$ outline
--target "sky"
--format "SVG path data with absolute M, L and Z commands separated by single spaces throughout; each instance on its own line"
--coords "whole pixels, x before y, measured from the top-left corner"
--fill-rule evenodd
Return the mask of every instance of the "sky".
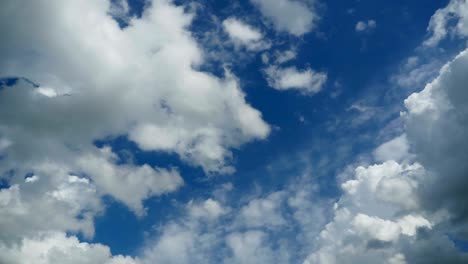
M 0 264 L 181 264 L 202 263 L 357 264 L 376 263 L 393 264 L 468 263 L 468 23 L 468 2 L 464 0 L 349 0 L 238 0 L 232 1 L 198 0 L 191 1 L 173 0 L 5 0 L 0 3 L 0 159 Z

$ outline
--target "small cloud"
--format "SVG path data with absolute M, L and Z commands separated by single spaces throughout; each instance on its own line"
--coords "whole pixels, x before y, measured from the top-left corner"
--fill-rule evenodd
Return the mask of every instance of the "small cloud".
M 250 0 L 257 7 L 264 17 L 268 19 L 273 25 L 275 29 L 280 32 L 286 32 L 292 35 L 299 37 L 315 29 L 317 23 L 320 17 L 312 4 L 307 4 L 303 1 L 285 0 Z
M 247 50 L 256 51 L 264 50 L 269 48 L 270 44 L 263 40 L 263 36 L 261 32 L 257 29 L 235 18 L 228 18 L 222 22 L 223 28 L 237 47 L 244 46 Z
M 320 91 L 327 80 L 327 74 L 323 72 L 317 72 L 309 68 L 303 70 L 299 70 L 295 67 L 280 68 L 276 66 L 269 66 L 265 71 L 267 78 L 268 84 L 273 88 L 279 90 L 298 90 L 305 94 L 311 95 L 316 93 Z
M 375 20 L 370 20 L 366 21 L 360 21 L 356 24 L 355 28 L 356 32 L 363 32 L 370 31 L 376 28 L 377 24 Z
M 297 56 L 297 51 L 293 49 L 292 49 L 281 52 L 276 52 L 276 62 L 277 64 L 281 64 L 287 62 L 296 58 Z

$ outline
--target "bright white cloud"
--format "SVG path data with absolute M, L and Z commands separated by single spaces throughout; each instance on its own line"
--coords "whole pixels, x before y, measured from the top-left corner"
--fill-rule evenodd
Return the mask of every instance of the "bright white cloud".
M 269 66 L 265 71 L 268 83 L 272 88 L 279 90 L 297 90 L 306 95 L 312 95 L 320 91 L 326 82 L 327 80 L 327 74 L 323 72 L 317 72 L 309 68 L 303 70 L 299 70 L 295 67 L 280 68 L 276 66 Z
M 19 246 L 8 246 L 0 244 L 0 262 L 12 264 L 54 264 L 58 263 L 71 264 L 136 264 L 140 263 L 138 259 L 119 255 L 117 256 L 112 256 L 110 249 L 106 246 L 99 244 L 92 244 L 81 242 L 74 236 L 67 236 L 63 233 L 59 232 L 48 232 L 29 238 L 24 238 Z
M 258 51 L 268 49 L 270 44 L 263 40 L 263 36 L 261 32 L 253 27 L 245 23 L 240 20 L 231 17 L 223 21 L 222 24 L 224 29 L 228 34 L 230 38 L 236 46 L 245 46 L 247 50 Z
M 335 206 L 335 215 L 333 219 L 320 234 L 317 249 L 307 259 L 304 263 L 308 264 L 335 263 L 370 263 L 390 261 L 396 254 L 400 254 L 399 247 L 391 244 L 415 237 L 417 228 L 431 228 L 432 224 L 424 216 L 409 214 L 406 210 L 418 207 L 415 191 L 417 187 L 415 181 L 422 176 L 422 169 L 420 165 L 401 165 L 393 161 L 389 161 L 382 164 L 368 167 L 358 167 L 355 172 L 355 178 L 342 183 L 344 194 Z
M 277 31 L 284 32 L 297 36 L 301 36 L 311 31 L 316 27 L 319 17 L 312 4 L 307 5 L 305 2 L 293 0 L 251 0 L 252 3 L 259 9 L 263 16 L 269 20 Z

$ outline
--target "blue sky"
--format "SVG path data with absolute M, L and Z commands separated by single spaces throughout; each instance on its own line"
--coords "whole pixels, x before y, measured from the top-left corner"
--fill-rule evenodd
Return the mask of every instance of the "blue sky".
M 468 259 L 466 174 L 468 153 L 468 50 L 468 4 L 465 0 L 437 1 L 304 0 L 180 1 L 161 0 L 5 1 L 0 12 L 0 29 L 5 38 L 0 47 L 0 248 L 0 263 L 91 263 L 114 264 L 181 263 L 292 263 L 315 264 L 354 263 L 466 263 Z

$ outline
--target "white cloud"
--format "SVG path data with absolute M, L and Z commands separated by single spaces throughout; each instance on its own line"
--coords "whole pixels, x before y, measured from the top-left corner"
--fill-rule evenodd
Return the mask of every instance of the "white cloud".
M 145 214 L 145 208 L 143 208 L 142 201 L 152 196 L 159 195 L 177 190 L 183 184 L 183 180 L 177 170 L 168 170 L 160 168 L 153 168 L 145 164 L 141 166 L 127 165 L 116 165 L 117 156 L 108 147 L 104 147 L 95 153 L 82 156 L 77 158 L 78 167 L 84 172 L 93 178 L 97 187 L 105 194 L 109 194 L 125 204 L 138 215 L 141 216 Z
M 72 175 L 65 169 L 52 163 L 49 163 L 35 169 L 38 175 L 48 175 L 33 182 L 27 182 L 21 179 L 9 188 L 0 190 L 0 225 L 3 231 L 0 235 L 0 242 L 11 243 L 20 241 L 22 237 L 32 236 L 38 232 L 50 230 L 66 230 L 72 232 L 81 232 L 88 237 L 92 237 L 94 233 L 93 219 L 95 214 L 102 212 L 103 208 L 95 185 L 84 179 L 82 180 L 76 176 Z
M 372 30 L 376 28 L 377 24 L 375 20 L 369 20 L 367 21 L 360 21 L 356 23 L 355 29 L 357 32 L 361 32 L 368 31 Z
M 54 264 L 58 263 L 71 264 L 136 264 L 140 263 L 138 259 L 119 255 L 117 256 L 112 256 L 110 249 L 106 246 L 99 244 L 92 244 L 81 242 L 74 236 L 67 236 L 63 233 L 59 232 L 48 232 L 32 237 L 23 239 L 21 244 L 17 246 L 8 246 L 0 243 L 0 262 L 12 264 Z
M 407 111 L 402 115 L 407 127 L 406 132 L 408 140 L 410 141 L 419 160 L 431 173 L 426 176 L 421 198 L 425 208 L 432 211 L 443 210 L 450 210 L 450 218 L 456 219 L 461 223 L 468 221 L 468 216 L 463 208 L 465 202 L 468 197 L 461 187 L 467 184 L 466 177 L 468 170 L 468 157 L 466 136 L 468 132 L 468 107 L 466 103 L 468 96 L 466 85 L 468 81 L 468 49 L 458 55 L 455 59 L 443 67 L 438 77 L 421 91 L 411 95 L 404 101 Z
M 380 145 L 374 152 L 374 156 L 377 161 L 382 162 L 389 160 L 393 160 L 398 162 L 403 160 L 409 157 L 409 145 L 405 133 Z
M 432 34 L 424 43 L 425 45 L 430 46 L 435 46 L 443 39 L 447 37 L 447 35 L 452 36 L 464 37 L 468 36 L 468 2 L 464 0 L 451 0 L 447 6 L 436 11 L 436 13 L 432 16 L 428 27 L 428 31 Z M 455 23 L 451 22 L 455 21 Z
M 251 0 L 252 3 L 259 9 L 263 16 L 267 18 L 273 25 L 277 31 L 284 32 L 297 36 L 301 36 L 313 30 L 316 26 L 319 17 L 312 4 L 307 5 L 305 2 L 292 0 Z
M 255 196 L 240 196 L 240 202 L 236 200 L 226 200 L 232 206 L 229 208 L 221 203 L 210 198 L 199 202 L 189 202 L 183 209 L 182 217 L 178 217 L 159 227 L 157 239 L 150 241 L 146 246 L 142 261 L 146 263 L 223 263 L 296 263 L 309 252 L 326 220 L 324 202 L 318 198 L 317 188 L 305 177 L 300 180 L 291 184 L 284 189 L 267 195 Z
M 421 165 L 400 165 L 393 161 L 389 161 L 382 164 L 368 167 L 358 167 L 355 172 L 355 179 L 347 180 L 342 186 L 344 194 L 335 206 L 335 215 L 333 219 L 320 233 L 316 248 L 303 263 L 307 264 L 336 263 L 364 263 L 389 262 L 394 261 L 395 254 L 400 254 L 401 249 L 399 243 L 408 239 L 414 239 L 416 235 L 416 230 L 421 227 L 432 228 L 432 224 L 424 216 L 407 212 L 408 209 L 416 208 L 415 191 L 417 187 L 414 182 L 421 174 Z M 399 184 L 390 184 L 396 180 Z
M 220 203 L 210 198 L 201 203 L 194 203 L 192 200 L 188 205 L 189 212 L 191 216 L 192 217 L 197 218 L 201 218 L 216 219 L 221 216 L 227 213 L 229 210 L 228 208 L 224 208 Z
M 267 78 L 268 84 L 273 88 L 279 90 L 297 90 L 306 95 L 312 95 L 320 91 L 327 80 L 327 74 L 323 72 L 317 72 L 309 68 L 301 71 L 294 67 L 280 68 L 276 66 L 269 66 L 265 71 Z
M 83 1 L 68 3 L 59 0 L 43 2 L 9 1 L 2 3 L 0 27 L 2 32 L 9 32 L 9 39 L 0 43 L 0 76 L 24 76 L 41 86 L 35 88 L 31 83 L 20 78 L 13 87 L 3 87 L 0 91 L 0 149 L 2 156 L 1 174 L 14 172 L 9 183 L 12 187 L 1 191 L 6 198 L 2 202 L 1 215 L 2 239 L 10 241 L 45 230 L 58 230 L 70 232 L 82 232 L 90 238 L 93 234 L 93 217 L 103 210 L 100 200 L 103 195 L 110 195 L 125 204 L 138 215 L 144 215 L 143 201 L 148 198 L 177 190 L 184 183 L 176 168 L 154 168 L 147 165 L 123 164 L 109 148 L 98 149 L 92 144 L 96 140 L 128 135 L 142 150 L 176 153 L 186 162 L 194 166 L 200 166 L 208 173 L 228 173 L 234 170 L 230 163 L 232 155 L 230 149 L 256 139 L 264 139 L 269 133 L 270 127 L 262 120 L 260 112 L 251 107 L 246 101 L 235 76 L 227 72 L 223 78 L 193 69 L 203 62 L 203 52 L 187 31 L 193 15 L 168 1 L 156 0 L 145 11 L 141 19 L 133 18 L 124 30 L 108 15 L 110 5 L 108 1 Z M 68 181 L 71 172 L 90 178 L 89 183 Z M 24 176 L 31 172 L 41 180 L 25 182 Z M 79 197 L 80 191 L 89 195 Z
M 257 29 L 247 24 L 240 20 L 231 17 L 223 21 L 222 24 L 224 29 L 228 34 L 230 38 L 236 46 L 245 46 L 247 50 L 258 51 L 268 49 L 270 44 L 263 40 L 263 36 L 261 32 Z
M 405 160 L 400 164 L 393 161 L 387 161 L 381 164 L 357 168 L 353 179 L 348 180 L 341 185 L 344 193 L 336 205 L 334 218 L 321 233 L 317 247 L 304 263 L 374 263 L 378 262 L 391 263 L 465 263 L 468 258 L 467 254 L 457 250 L 446 234 L 456 237 L 465 237 L 468 218 L 464 206 L 468 198 L 462 186 L 467 186 L 466 178 L 468 154 L 465 138 L 468 132 L 466 100 L 468 96 L 464 85 L 468 82 L 468 49 L 442 68 L 439 77 L 430 83 L 421 91 L 411 95 L 404 101 L 407 111 L 402 114 L 406 130 L 406 139 L 399 137 L 381 145 L 374 153 L 379 160 L 401 158 L 411 144 L 412 155 L 420 164 L 407 165 Z
M 282 203 L 284 200 L 285 193 L 281 192 L 275 192 L 264 198 L 254 199 L 249 202 L 249 203 L 241 208 L 238 221 L 243 225 L 250 227 L 263 227 L 274 228 L 278 226 L 285 225 L 286 222 L 281 213 Z
M 128 18 L 128 26 L 123 30 L 107 12 L 115 14 L 109 1 L 95 1 L 91 0 L 68 2 L 58 0 L 46 1 L 6 0 L 0 10 L 0 31 L 9 33 L 8 39 L 0 43 L 0 76 L 25 76 L 10 87 L 0 87 L 0 148 L 1 162 L 0 175 L 9 175 L 8 187 L 0 190 L 0 245 L 3 258 L 0 262 L 12 263 L 11 258 L 20 263 L 114 263 L 134 263 L 128 258 L 111 256 L 108 247 L 77 242 L 76 238 L 63 235 L 80 233 L 90 240 L 94 235 L 94 217 L 104 212 L 102 197 L 108 194 L 140 216 L 145 214 L 144 201 L 148 198 L 175 191 L 184 183 L 177 169 L 152 167 L 146 164 L 133 164 L 122 160 L 108 147 L 98 148 L 93 145 L 96 140 L 126 136 L 142 150 L 175 153 L 186 163 L 200 167 L 207 173 L 233 173 L 231 149 L 254 140 L 267 138 L 271 128 L 262 120 L 261 113 L 248 104 L 235 76 L 228 72 L 222 78 L 196 69 L 204 62 L 204 53 L 188 30 L 194 15 L 169 1 L 156 0 L 147 6 L 141 18 Z M 203 207 L 211 216 L 222 215 L 215 202 L 207 202 Z M 31 252 L 31 247 L 36 245 L 45 252 Z M 125 1 L 121 1 L 123 13 L 129 12 Z M 39 235 L 50 231 L 59 235 L 43 236 Z
M 275 254 L 273 250 L 269 247 L 267 242 L 268 236 L 267 234 L 261 231 L 248 231 L 244 233 L 235 233 L 229 234 L 226 238 L 226 242 L 227 246 L 231 249 L 232 253 L 232 257 L 228 258 L 224 263 L 236 264 L 234 263 L 243 264 L 258 264 L 277 263 L 281 263 L 280 259 L 275 258 Z
M 297 51 L 293 49 L 292 49 L 281 52 L 277 52 L 275 53 L 276 57 L 275 63 L 279 65 L 280 64 L 287 62 L 296 58 L 297 56 Z

